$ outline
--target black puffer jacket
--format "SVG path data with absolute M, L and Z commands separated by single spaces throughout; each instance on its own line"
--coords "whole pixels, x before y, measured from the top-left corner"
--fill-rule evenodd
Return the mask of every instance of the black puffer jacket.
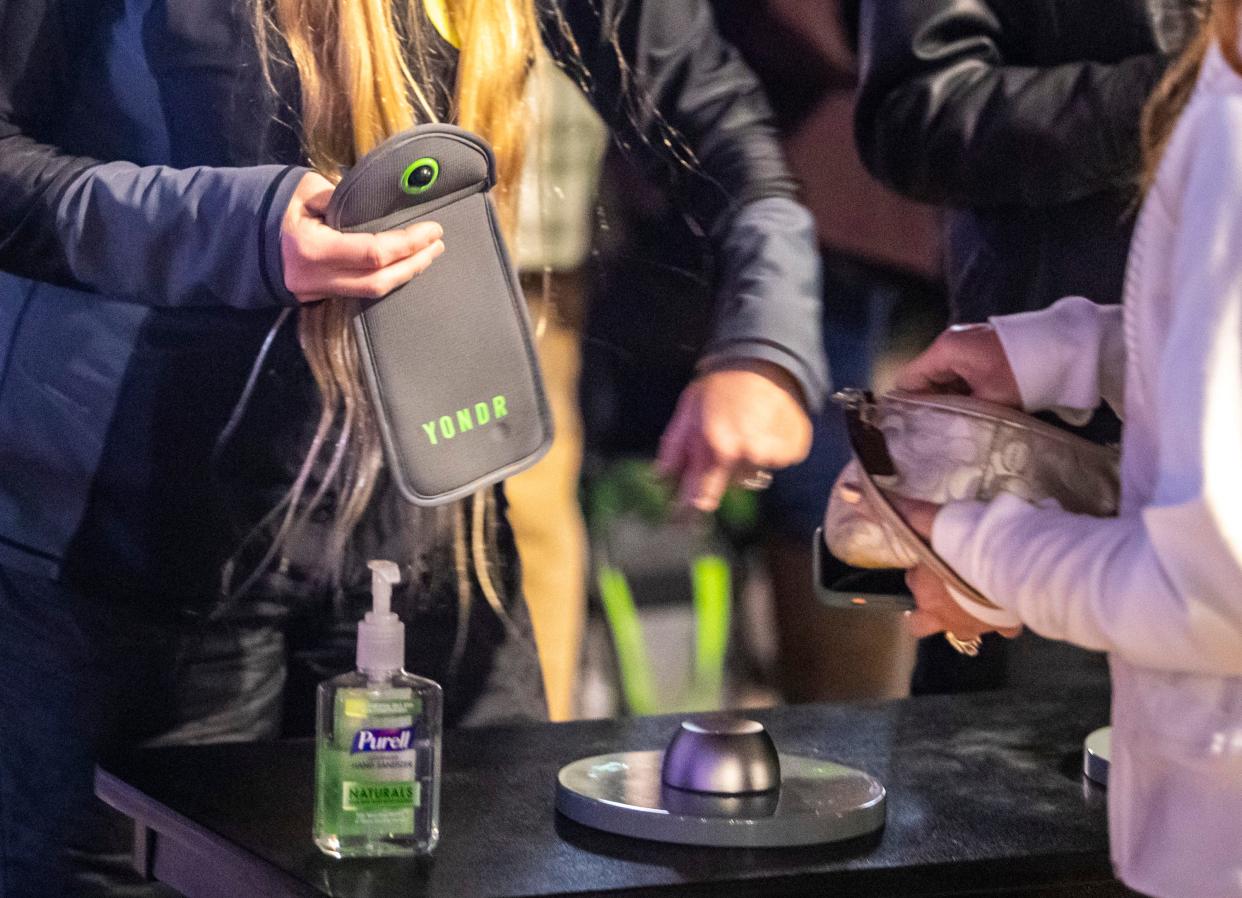
M 1139 124 L 1142 106 L 1167 65 L 1195 30 L 1195 0 L 865 0 L 861 18 L 862 87 L 856 122 L 860 152 L 874 176 L 911 197 L 949 207 L 946 267 L 955 318 L 980 321 L 993 314 L 1041 308 L 1066 295 L 1078 294 L 1106 304 L 1120 301 L 1139 163 Z

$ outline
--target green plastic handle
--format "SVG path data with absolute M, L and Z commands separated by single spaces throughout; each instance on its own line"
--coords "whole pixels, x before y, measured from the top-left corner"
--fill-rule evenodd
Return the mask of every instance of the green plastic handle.
M 729 637 L 731 614 L 731 571 L 727 560 L 722 555 L 701 555 L 692 560 L 691 570 L 696 627 L 694 669 L 694 691 L 698 704 L 708 708 L 718 706 L 722 696 L 726 655 Z
M 611 630 L 618 661 L 623 697 L 632 714 L 642 715 L 659 713 L 650 662 L 646 652 L 641 624 L 631 590 L 623 573 L 613 565 L 601 564 L 598 571 L 597 578 L 602 605 Z

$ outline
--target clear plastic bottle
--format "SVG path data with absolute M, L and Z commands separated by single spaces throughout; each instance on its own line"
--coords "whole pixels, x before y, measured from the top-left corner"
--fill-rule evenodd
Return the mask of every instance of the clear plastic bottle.
M 440 758 L 442 717 L 442 691 L 439 684 L 402 670 L 404 659 L 404 626 L 390 608 L 392 586 L 399 581 L 399 569 L 391 562 L 373 560 L 373 608 L 358 626 L 357 670 L 323 682 L 318 686 L 314 839 L 321 850 L 334 857 L 363 857 L 429 854 L 439 839 Z

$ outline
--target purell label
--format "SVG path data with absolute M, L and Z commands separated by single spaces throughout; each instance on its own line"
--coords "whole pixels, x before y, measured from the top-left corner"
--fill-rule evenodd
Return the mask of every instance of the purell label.
M 411 726 L 397 728 L 365 728 L 357 731 L 351 745 L 350 753 L 354 754 L 366 752 L 398 752 L 412 749 L 414 732 Z

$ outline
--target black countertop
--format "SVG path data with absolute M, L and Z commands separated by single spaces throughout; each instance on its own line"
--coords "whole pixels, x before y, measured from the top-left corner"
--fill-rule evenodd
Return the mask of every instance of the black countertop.
M 753 714 L 767 725 L 782 751 L 830 758 L 876 775 L 888 789 L 887 826 L 877 835 L 837 846 L 793 849 L 716 849 L 663 845 L 595 832 L 558 816 L 553 808 L 555 775 L 561 766 L 580 757 L 617 751 L 662 748 L 677 725 L 678 717 L 626 719 L 450 732 L 445 738 L 442 839 L 434 858 L 336 862 L 320 854 L 311 841 L 313 744 L 302 742 L 150 750 L 110 764 L 100 773 L 100 795 L 166 837 L 190 846 L 189 854 L 164 865 L 183 868 L 166 877 L 172 882 L 227 869 L 234 885 L 196 893 L 370 896 L 701 895 L 783 895 L 912 896 L 996 892 L 1011 896 L 1110 896 L 1127 894 L 1110 878 L 1103 795 L 1086 787 L 1080 773 L 1082 738 L 1107 720 L 1107 693 L 1101 684 L 1036 695 L 1007 691 L 868 704 L 789 706 Z

